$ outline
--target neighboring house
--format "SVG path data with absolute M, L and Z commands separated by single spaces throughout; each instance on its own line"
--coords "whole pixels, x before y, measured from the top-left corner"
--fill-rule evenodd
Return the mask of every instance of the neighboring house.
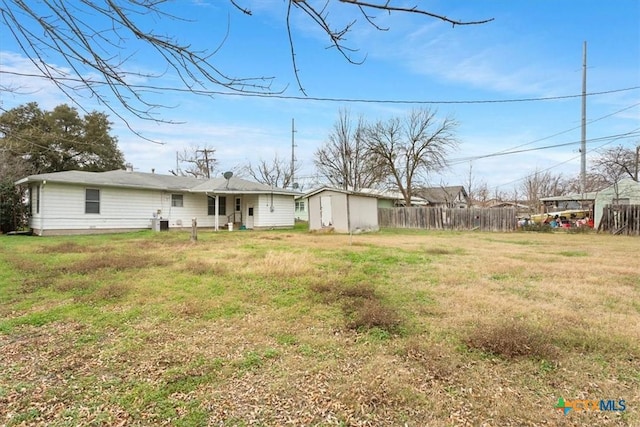
M 401 192 L 395 191 L 372 189 L 369 188 L 365 189 L 360 189 L 351 193 L 358 193 L 377 198 L 377 208 L 388 208 L 401 207 L 405 206 L 405 202 L 404 197 Z M 296 197 L 295 208 L 295 220 L 309 221 L 309 213 L 308 209 L 309 203 L 307 194 Z M 412 197 L 412 201 L 411 206 L 427 206 L 429 202 L 419 197 Z M 330 188 L 328 187 L 320 187 L 323 188 Z M 341 189 L 338 191 L 345 191 Z M 312 190 L 313 192 L 317 190 Z
M 594 220 L 595 227 L 598 228 L 603 214 L 603 208 L 607 205 L 621 205 L 640 204 L 640 183 L 630 178 L 625 178 L 613 185 L 597 192 L 595 197 Z
M 468 205 L 468 196 L 466 191 L 463 186 L 449 186 L 445 187 L 441 187 L 419 188 L 414 191 L 415 195 L 428 201 L 429 206 L 438 207 L 461 208 L 466 208 Z
M 587 192 L 583 194 L 572 194 L 561 196 L 544 197 L 540 199 L 544 206 L 544 211 L 547 212 L 565 210 L 586 209 L 593 210 L 594 202 L 596 198 L 597 192 Z
M 337 232 L 344 233 L 379 230 L 378 219 L 378 204 L 376 196 L 369 194 L 325 187 L 306 193 L 305 197 L 308 201 L 309 229 L 314 230 L 331 229 Z
M 360 189 L 359 192 L 375 196 L 378 200 L 378 207 L 381 208 L 405 207 L 406 204 L 403 193 L 399 191 L 369 189 Z M 420 197 L 416 196 L 412 196 L 411 201 L 411 206 L 427 206 L 430 202 Z
M 217 230 L 222 226 L 253 228 L 289 228 L 294 226 L 294 198 L 297 192 L 276 188 L 234 177 L 228 178 L 203 179 L 119 170 L 106 172 L 94 172 L 72 171 L 32 175 L 17 181 L 15 185 L 28 185 L 31 214 L 28 225 L 37 235 L 74 234 L 126 231 L 148 229 L 154 226 L 160 228 L 191 227 L 192 218 L 197 218 L 198 227 L 211 227 Z
M 304 195 L 299 195 L 295 197 L 295 205 L 294 214 L 295 220 L 302 221 L 309 221 L 308 208 L 308 198 Z

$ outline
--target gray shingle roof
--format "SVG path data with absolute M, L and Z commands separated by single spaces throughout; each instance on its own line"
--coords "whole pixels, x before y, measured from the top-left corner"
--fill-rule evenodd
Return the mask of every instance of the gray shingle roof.
M 300 193 L 289 190 L 271 187 L 267 185 L 246 180 L 236 177 L 232 177 L 228 181 L 224 178 L 205 179 L 150 173 L 133 172 L 122 170 L 113 170 L 115 171 L 100 172 L 70 171 L 31 175 L 16 182 L 16 184 L 45 181 L 58 183 L 146 189 L 193 192 L 228 193 L 253 193 L 258 194 L 262 193 L 287 194 L 295 195 Z

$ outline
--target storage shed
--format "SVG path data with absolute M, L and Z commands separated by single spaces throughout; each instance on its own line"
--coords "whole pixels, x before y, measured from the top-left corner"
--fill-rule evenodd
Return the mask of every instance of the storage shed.
M 598 227 L 603 215 L 603 208 L 607 205 L 633 205 L 640 204 L 640 183 L 630 178 L 626 178 L 596 193 L 595 200 L 595 226 Z
M 309 230 L 333 230 L 340 233 L 349 233 L 379 230 L 377 209 L 378 203 L 375 195 L 326 187 L 322 187 L 306 194 L 308 202 Z

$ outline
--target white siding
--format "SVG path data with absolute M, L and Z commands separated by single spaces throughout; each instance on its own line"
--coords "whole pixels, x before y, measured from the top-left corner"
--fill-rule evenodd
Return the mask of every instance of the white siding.
M 328 190 L 326 190 L 309 197 L 309 226 L 310 230 L 318 229 L 322 229 L 321 216 L 321 206 L 320 199 L 330 197 L 331 201 L 331 208 L 332 226 L 335 231 L 344 233 L 348 232 L 346 200 L 346 194 L 339 192 Z
M 321 198 L 331 198 L 332 227 L 336 232 L 345 233 L 359 230 L 366 231 L 379 231 L 377 211 L 377 199 L 373 197 L 355 195 L 351 194 L 348 196 L 344 193 L 329 190 L 325 190 L 308 198 L 309 226 L 310 230 L 322 229 L 321 218 Z M 349 209 L 347 209 L 347 199 L 349 204 Z
M 192 217 L 198 218 L 198 226 L 213 226 L 214 216 L 207 216 L 207 199 L 205 194 L 175 193 L 183 195 L 184 202 L 183 207 L 171 207 L 171 192 L 151 190 L 125 189 L 121 188 L 73 185 L 64 185 L 53 183 L 48 183 L 40 188 L 40 214 L 34 214 L 30 221 L 30 225 L 38 234 L 55 232 L 55 230 L 130 230 L 150 228 L 153 214 L 160 212 L 158 216 L 169 221 L 169 227 L 190 227 Z M 100 214 L 85 214 L 85 191 L 88 188 L 100 189 Z M 221 223 L 226 222 L 226 217 L 221 217 Z
M 628 199 L 628 204 L 640 204 L 640 183 L 634 181 L 630 179 L 624 179 L 617 184 L 600 191 L 596 196 L 594 203 L 594 225 L 597 230 L 603 214 L 603 209 L 606 205 L 615 203 L 616 199 Z
M 294 195 L 278 195 L 262 194 L 257 196 L 257 202 L 254 206 L 254 228 L 269 228 L 273 227 L 280 228 L 292 228 L 294 225 Z
M 353 195 L 349 195 L 350 228 L 352 232 L 357 230 L 366 231 L 379 231 L 377 204 L 377 199 L 370 197 L 365 197 Z
M 36 213 L 34 204 L 33 215 L 30 219 L 30 227 L 38 234 L 57 234 L 87 231 L 91 232 L 147 229 L 151 228 L 151 221 L 155 213 L 158 217 L 169 221 L 169 228 L 190 228 L 192 219 L 197 217 L 198 227 L 215 227 L 215 217 L 208 214 L 208 202 L 206 193 L 171 192 L 165 191 L 48 183 L 40 187 L 40 213 Z M 283 195 L 241 195 L 244 205 L 251 204 L 254 208 L 254 228 L 288 228 L 294 226 L 294 197 Z M 85 214 L 85 190 L 88 188 L 100 190 L 100 212 L 95 214 Z M 228 222 L 228 215 L 233 214 L 235 195 L 226 195 L 219 198 L 226 198 L 227 214 L 219 215 L 219 225 L 222 226 Z M 171 206 L 171 194 L 183 194 L 183 207 Z M 242 218 L 246 220 L 246 208 Z

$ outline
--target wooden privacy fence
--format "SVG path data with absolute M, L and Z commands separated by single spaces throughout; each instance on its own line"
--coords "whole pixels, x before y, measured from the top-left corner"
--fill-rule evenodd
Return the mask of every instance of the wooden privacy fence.
M 604 231 L 613 234 L 636 235 L 640 235 L 640 205 L 606 205 L 603 209 L 603 213 L 602 218 L 598 227 L 598 231 Z
M 412 228 L 446 230 L 471 230 L 478 229 L 484 231 L 514 231 L 517 227 L 516 211 L 512 208 L 452 208 L 430 207 L 400 207 L 396 208 L 378 208 L 379 227 L 392 228 Z

